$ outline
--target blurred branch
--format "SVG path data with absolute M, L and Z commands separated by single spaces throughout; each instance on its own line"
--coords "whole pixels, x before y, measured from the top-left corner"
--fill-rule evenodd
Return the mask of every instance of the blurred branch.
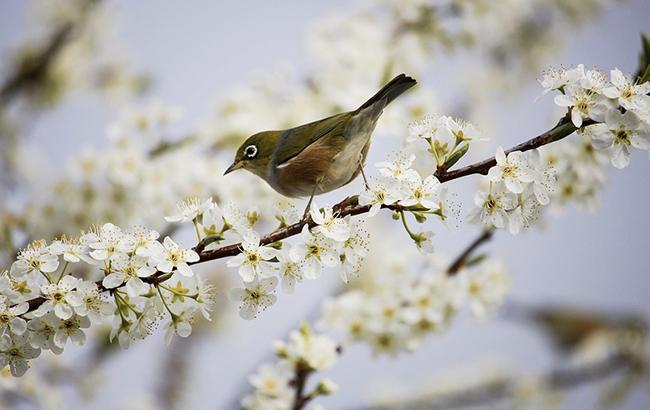
M 84 19 L 79 19 L 66 22 L 56 29 L 46 43 L 35 55 L 18 65 L 15 72 L 9 75 L 8 77 L 0 87 L 0 108 L 9 104 L 14 98 L 18 96 L 34 84 L 38 85 L 45 76 L 65 45 L 69 42 L 78 26 L 83 23 Z M 86 16 L 94 6 L 95 6 L 102 0 L 87 0 L 82 4 L 81 15 Z
M 465 408 L 473 406 L 485 406 L 494 405 L 507 400 L 515 401 L 521 398 L 521 394 L 527 380 L 520 377 L 512 377 L 487 382 L 483 384 L 439 395 L 400 401 L 399 408 L 404 410 L 413 409 L 452 409 Z M 542 388 L 552 391 L 565 391 L 604 379 L 622 371 L 637 369 L 642 363 L 634 357 L 623 353 L 619 353 L 596 362 L 570 367 L 560 367 L 532 380 L 538 380 Z M 353 407 L 354 409 L 373 410 L 381 410 L 394 408 L 394 404 Z
M 493 234 L 493 229 L 485 229 L 480 236 L 473 241 L 452 263 L 449 267 L 447 271 L 448 275 L 453 276 L 456 274 L 471 261 L 470 257 L 471 257 L 474 251 L 484 243 L 488 241 L 492 238 Z
M 457 257 L 447 270 L 447 274 L 451 276 L 455 275 L 465 264 L 469 259 L 474 251 L 493 237 L 493 230 L 485 230 Z M 294 400 L 294 409 L 301 409 L 309 402 L 303 394 L 304 385 L 311 372 L 298 369 L 296 369 L 296 377 L 293 383 L 296 389 L 296 397 Z M 234 397 L 227 402 L 230 404 L 229 408 L 236 408 L 241 397 L 245 395 L 249 388 L 248 384 L 244 383 L 242 387 Z M 301 322 L 304 321 L 312 322 L 316 320 L 321 306 L 319 302 L 310 313 L 301 319 Z M 262 361 L 259 361 L 247 374 L 253 373 L 260 365 Z M 337 353 L 341 354 L 343 350 L 340 346 Z M 338 293 L 338 286 L 337 289 L 332 294 Z M 298 326 L 294 325 L 290 329 L 294 329 Z M 299 403 L 302 407 L 296 407 Z

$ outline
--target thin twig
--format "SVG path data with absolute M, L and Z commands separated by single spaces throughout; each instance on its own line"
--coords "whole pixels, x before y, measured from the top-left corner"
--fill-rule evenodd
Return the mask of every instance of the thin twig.
M 485 229 L 480 236 L 473 241 L 450 265 L 447 271 L 448 276 L 453 276 L 459 272 L 459 270 L 463 268 L 475 250 L 483 243 L 488 241 L 492 238 L 493 234 L 493 229 Z

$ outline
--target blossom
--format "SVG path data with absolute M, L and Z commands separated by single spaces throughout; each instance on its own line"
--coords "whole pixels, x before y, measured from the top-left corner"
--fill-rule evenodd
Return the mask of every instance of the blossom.
M 418 175 L 416 171 L 410 168 L 417 157 L 413 154 L 408 155 L 404 154 L 400 154 L 397 158 L 389 162 L 381 162 L 376 164 L 377 168 L 379 168 L 380 174 L 384 176 L 393 178 L 401 181 L 410 179 L 415 177 Z
M 276 250 L 268 246 L 260 245 L 260 239 L 257 233 L 251 231 L 243 236 L 242 245 L 242 252 L 227 261 L 227 267 L 239 267 L 239 274 L 245 282 L 250 282 L 257 278 L 268 278 L 273 276 L 275 272 L 274 265 L 268 261 L 276 257 Z
M 12 306 L 7 304 L 8 300 L 5 296 L 0 295 L 0 334 L 4 334 L 8 331 L 17 335 L 21 335 L 27 330 L 27 323 L 20 315 L 24 314 L 29 309 L 29 305 L 26 303 L 22 303 Z
M 94 250 L 90 252 L 90 256 L 96 260 L 103 261 L 111 259 L 114 255 L 127 252 L 128 250 L 123 241 L 124 235 L 120 228 L 111 223 L 106 223 L 96 230 L 82 235 L 80 239 L 81 243 L 88 246 Z
M 78 241 L 69 239 L 64 237 L 62 239 L 54 241 L 49 247 L 50 252 L 54 255 L 63 255 L 63 258 L 66 262 L 75 263 L 82 261 L 88 264 L 92 264 L 93 260 L 88 255 L 88 247 L 85 245 L 78 242 Z
M 285 245 L 280 252 L 277 253 L 277 257 L 279 261 L 278 268 L 278 274 L 282 281 L 281 285 L 284 292 L 287 293 L 292 293 L 294 290 L 296 282 L 301 282 L 303 278 L 301 263 L 294 261 L 291 257 L 291 249 L 289 245 Z
M 18 377 L 23 376 L 29 367 L 29 360 L 36 358 L 40 355 L 40 350 L 31 346 L 28 342 L 28 338 L 24 335 L 20 335 L 22 336 L 5 334 L 0 337 L 0 368 L 3 368 L 8 365 L 13 376 Z
M 288 344 L 281 341 L 276 341 L 276 352 L 279 356 L 287 359 L 294 363 L 303 363 L 310 369 L 318 371 L 326 370 L 334 365 L 337 355 L 337 346 L 335 342 L 327 336 L 315 334 L 305 325 L 298 331 L 292 331 L 290 334 Z
M 501 228 L 505 227 L 508 220 L 508 211 L 513 210 L 517 203 L 516 196 L 510 192 L 504 190 L 502 183 L 491 183 L 489 192 L 482 191 L 478 191 L 475 196 L 474 200 L 476 207 L 469 215 L 469 220 L 474 223 L 482 223 L 486 225 Z
M 149 265 L 149 259 L 136 255 L 130 257 L 125 255 L 120 255 L 120 257 L 115 258 L 111 266 L 111 272 L 105 276 L 102 282 L 103 286 L 109 289 L 118 287 L 125 283 L 127 292 L 130 297 L 134 297 L 146 292 L 149 290 L 149 286 L 140 278 L 146 278 L 156 273 L 156 269 Z
M 315 279 L 319 277 L 322 269 L 322 265 L 333 267 L 338 265 L 339 259 L 330 240 L 320 235 L 316 236 L 311 233 L 307 225 L 305 225 L 301 233 L 301 237 L 302 241 L 291 248 L 290 254 L 293 261 L 298 263 L 302 263 L 304 270 L 304 276 L 309 279 Z
M 230 298 L 241 302 L 239 314 L 243 319 L 250 320 L 256 317 L 260 310 L 264 310 L 276 302 L 277 298 L 273 293 L 277 286 L 278 280 L 274 277 L 271 277 L 259 280 L 255 278 L 250 282 L 245 284 L 246 288 L 236 288 L 231 290 L 230 294 Z
M 509 212 L 508 217 L 508 224 L 510 232 L 514 235 L 518 234 L 522 229 L 527 228 L 539 217 L 539 206 L 540 204 L 533 188 L 529 186 L 525 191 L 517 196 L 518 203 L 516 208 Z
M 41 286 L 41 291 L 45 300 L 34 313 L 38 317 L 42 316 L 52 310 L 60 319 L 67 320 L 74 314 L 73 307 L 77 306 L 81 304 L 78 293 L 74 290 L 78 284 L 79 279 L 69 275 L 65 275 L 57 284 L 49 284 Z
M 27 248 L 20 251 L 16 261 L 11 265 L 10 273 L 12 276 L 17 277 L 34 272 L 50 273 L 56 270 L 59 265 L 59 261 L 58 257 L 50 252 L 44 241 L 33 241 Z
M 533 169 L 530 166 L 524 153 L 517 151 L 511 152 L 506 156 L 503 148 L 499 147 L 496 152 L 495 156 L 497 164 L 488 170 L 488 178 L 493 182 L 504 182 L 507 189 L 515 194 L 523 192 L 524 187 L 521 183 L 526 184 L 534 181 L 535 177 Z
M 543 164 L 540 158 L 540 154 L 538 150 L 531 150 L 529 156 L 529 160 L 534 172 L 533 190 L 536 200 L 542 205 L 548 205 L 550 201 L 550 195 L 556 193 L 558 185 L 557 181 L 558 177 L 556 168 L 553 165 Z
M 553 68 L 543 73 L 543 77 L 539 81 L 544 89 L 542 96 L 553 90 L 563 90 L 568 84 L 579 84 L 582 79 L 585 78 L 584 67 L 583 63 L 572 69 L 568 70 Z
M 69 338 L 75 345 L 80 346 L 84 344 L 86 340 L 86 336 L 82 329 L 90 327 L 90 321 L 87 317 L 74 315 L 67 319 L 61 319 L 57 317 L 49 316 L 44 319 L 50 321 L 50 324 L 55 331 L 53 339 L 54 344 L 61 348 L 64 347 Z
M 54 343 L 54 337 L 56 333 L 55 325 L 58 319 L 52 311 L 42 317 L 38 317 L 29 321 L 28 325 L 29 333 L 29 342 L 32 347 L 36 348 L 49 350 L 56 354 L 60 354 L 63 352 L 63 348 Z
M 412 237 L 419 251 L 424 254 L 434 253 L 434 248 L 432 238 L 434 236 L 434 232 L 430 231 L 424 231 L 414 234 Z
M 285 361 L 281 361 L 275 364 L 264 363 L 259 367 L 257 372 L 249 377 L 249 381 L 256 390 L 256 392 L 270 398 L 277 399 L 285 399 L 289 404 L 293 397 L 294 393 L 289 384 L 293 376 L 293 369 L 289 362 Z
M 557 95 L 554 100 L 556 104 L 563 107 L 567 107 L 571 109 L 571 120 L 575 127 L 580 128 L 584 119 L 589 118 L 596 120 L 601 119 L 607 109 L 604 104 L 603 97 L 599 94 L 587 90 L 579 86 L 567 86 L 567 94 Z
M 178 213 L 173 215 L 164 217 L 167 222 L 180 222 L 182 223 L 196 220 L 215 205 L 211 197 L 202 202 L 196 197 L 191 197 L 177 204 Z
M 434 210 L 438 209 L 439 193 L 440 183 L 436 177 L 432 175 L 429 176 L 423 180 L 418 174 L 417 176 L 409 180 L 406 185 L 407 186 L 405 199 L 399 201 L 400 205 L 407 207 L 418 205 L 420 205 L 430 210 Z
M 156 247 L 158 243 L 159 233 L 153 230 L 150 230 L 143 227 L 136 227 L 126 233 L 123 244 L 129 252 L 133 252 L 137 255 L 143 257 L 150 257 L 153 251 Z
M 634 110 L 642 108 L 645 105 L 650 104 L 650 96 L 646 95 L 650 92 L 650 82 L 646 82 L 642 84 L 635 84 L 630 78 L 626 76 L 617 68 L 610 71 L 610 77 L 612 86 L 602 90 L 603 94 L 609 98 L 616 99 L 621 106 L 627 110 Z
M 479 317 L 483 317 L 497 304 L 501 302 L 507 293 L 510 287 L 510 279 L 505 267 L 501 261 L 496 260 L 488 263 L 479 271 L 467 278 L 467 288 L 471 309 L 475 316 Z
M 349 274 L 357 272 L 359 269 L 362 259 L 366 257 L 368 250 L 368 233 L 362 228 L 358 222 L 352 224 L 350 237 L 343 243 L 339 246 L 339 257 L 341 261 L 342 267 L 340 271 L 342 280 L 347 283 Z
M 625 167 L 629 164 L 630 158 L 630 147 L 646 150 L 650 149 L 650 130 L 642 123 L 634 112 L 628 111 L 623 114 L 614 108 L 613 110 L 608 111 L 605 124 L 596 124 L 590 127 L 593 145 L 598 149 L 608 149 L 611 154 L 611 164 L 620 169 Z
M 321 211 L 315 201 L 312 201 L 311 205 L 310 214 L 312 221 L 317 224 L 312 230 L 313 233 L 320 234 L 330 239 L 340 242 L 342 242 L 348 239 L 350 234 L 350 227 L 346 220 L 336 217 L 333 213 L 332 208 L 326 207 Z
M 382 205 L 391 205 L 398 201 L 400 196 L 395 187 L 387 177 L 381 177 L 373 181 L 370 188 L 359 195 L 359 205 L 371 205 L 368 214 L 369 218 L 375 215 L 380 211 Z
M 181 311 L 173 314 L 170 322 L 168 323 L 165 335 L 165 340 L 167 344 L 170 344 L 172 339 L 174 335 L 178 335 L 179 337 L 186 338 L 190 336 L 192 331 L 192 327 L 190 321 L 192 317 L 192 308 L 186 308 Z
M 175 267 L 183 276 L 192 276 L 193 272 L 188 263 L 191 263 L 199 261 L 199 256 L 195 251 L 188 249 L 183 249 L 169 237 L 165 237 L 162 246 L 158 242 L 156 247 L 152 252 L 152 258 L 156 263 L 156 269 L 162 272 L 171 272 Z
M 448 133 L 452 137 L 459 143 L 465 141 L 469 141 L 476 140 L 481 141 L 485 140 L 473 124 L 467 121 L 460 119 L 448 118 L 446 122 L 446 127 L 442 128 L 442 131 Z
M 94 323 L 100 323 L 103 318 L 113 313 L 113 306 L 101 297 L 96 283 L 89 281 L 81 281 L 77 287 L 77 291 L 80 302 L 81 303 L 74 307 L 75 313 L 80 316 L 87 316 Z

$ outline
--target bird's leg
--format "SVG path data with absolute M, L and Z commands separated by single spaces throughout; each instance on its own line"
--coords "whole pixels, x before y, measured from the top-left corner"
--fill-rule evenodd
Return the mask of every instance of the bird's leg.
M 309 200 L 304 211 L 302 219 L 305 220 L 309 214 L 310 208 L 311 205 L 315 194 L 316 189 L 318 185 L 319 184 L 315 184 L 310 196 Z
M 363 165 L 360 161 L 358 165 L 358 170 L 359 170 L 362 176 L 364 183 L 365 189 L 366 191 L 370 190 L 370 187 L 367 179 L 364 172 Z

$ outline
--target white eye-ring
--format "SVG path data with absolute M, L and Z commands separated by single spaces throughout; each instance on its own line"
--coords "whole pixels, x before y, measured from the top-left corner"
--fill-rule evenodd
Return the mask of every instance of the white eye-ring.
M 253 158 L 257 155 L 258 151 L 258 148 L 254 145 L 250 145 L 245 148 L 244 153 L 245 157 L 249 158 Z

